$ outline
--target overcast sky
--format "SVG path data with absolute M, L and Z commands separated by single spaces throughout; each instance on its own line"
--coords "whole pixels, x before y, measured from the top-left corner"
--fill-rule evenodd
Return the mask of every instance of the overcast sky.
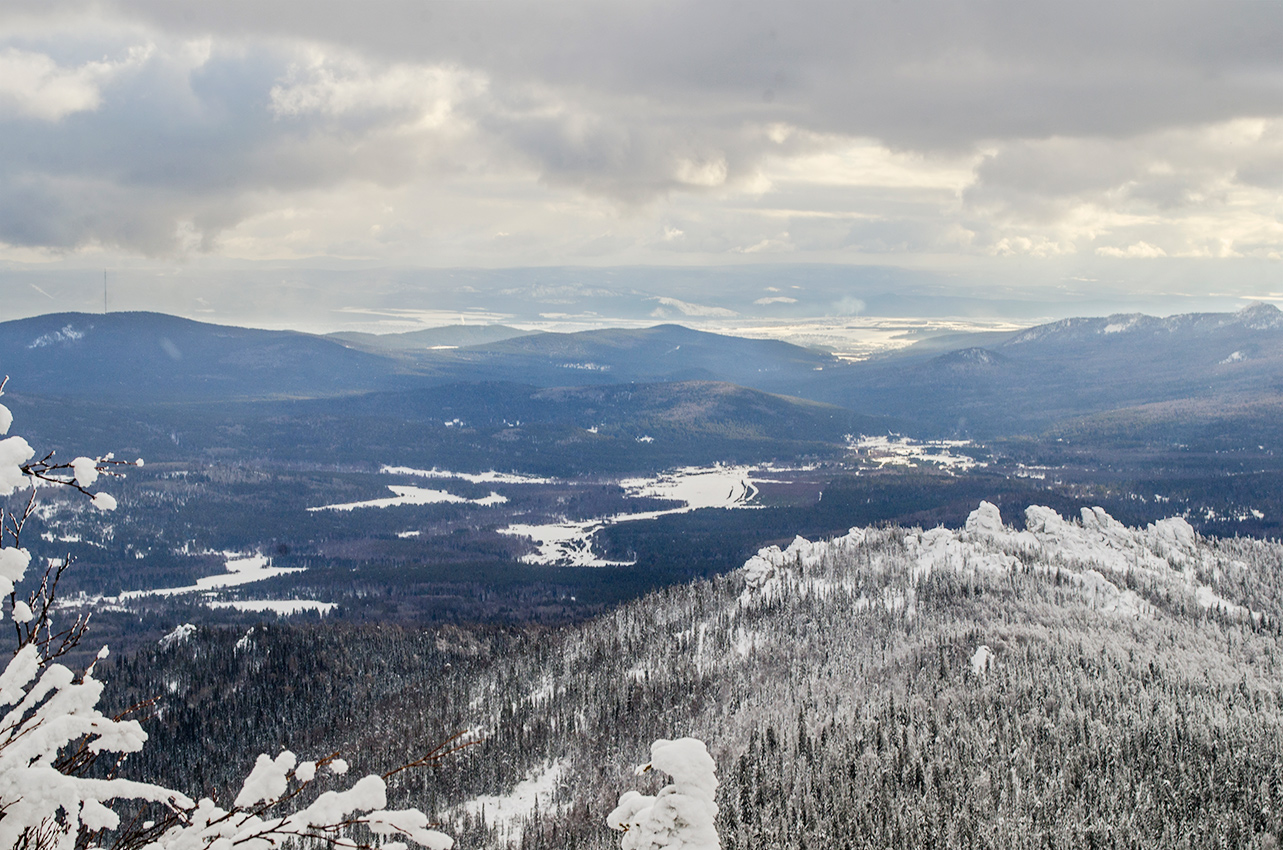
M 421 0 L 148 0 L 90 3 L 6 0 L 0 7 L 0 260 L 12 268 L 135 265 L 187 267 L 325 257 L 389 267 L 707 265 L 813 262 L 901 267 L 1044 288 L 1076 280 L 1139 290 L 1262 296 L 1281 291 L 1283 136 L 1283 4 L 1271 2 L 720 2 L 425 2 Z

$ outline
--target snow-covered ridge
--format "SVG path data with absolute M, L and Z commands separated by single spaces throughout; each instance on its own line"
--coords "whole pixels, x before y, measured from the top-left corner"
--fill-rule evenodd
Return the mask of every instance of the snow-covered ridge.
M 983 501 L 961 529 L 852 529 L 848 534 L 827 542 L 811 542 L 799 537 L 783 550 L 774 546 L 761 549 L 739 570 L 747 585 L 739 604 L 751 607 L 792 592 L 827 593 L 833 580 L 818 577 L 825 562 L 848 559 L 867 542 L 885 543 L 886 534 L 901 535 L 904 557 L 888 557 L 882 544 L 873 560 L 889 572 L 904 571 L 907 588 L 887 589 L 881 603 L 891 610 L 913 610 L 912 588 L 940 570 L 965 575 L 1029 572 L 1057 575 L 1090 596 L 1097 611 L 1136 617 L 1151 615 L 1154 606 L 1129 585 L 1181 590 L 1203 607 L 1234 616 L 1259 618 L 1245 606 L 1222 596 L 1215 587 L 1202 582 L 1199 576 L 1217 576 L 1243 565 L 1227 561 L 1206 545 L 1183 518 L 1165 519 L 1142 528 L 1127 528 L 1099 507 L 1082 509 L 1079 520 L 1066 520 L 1049 507 L 1031 506 L 1025 510 L 1025 530 L 1004 526 L 998 507 Z
M 1137 333 L 1166 334 L 1182 333 L 1196 335 L 1214 332 L 1229 327 L 1235 327 L 1253 331 L 1267 331 L 1283 329 L 1283 313 L 1271 303 L 1258 302 L 1233 313 L 1196 313 L 1175 315 L 1161 318 L 1140 314 L 1117 314 L 1106 317 L 1083 317 L 1066 319 L 1030 328 L 1009 340 L 1005 346 L 1017 345 L 1054 337 L 1078 338 L 1092 336 Z

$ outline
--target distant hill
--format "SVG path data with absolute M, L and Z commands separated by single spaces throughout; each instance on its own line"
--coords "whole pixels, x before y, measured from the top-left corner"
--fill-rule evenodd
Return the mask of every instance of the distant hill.
M 666 325 L 641 330 L 611 329 L 569 334 L 529 334 L 501 326 L 459 326 L 388 335 L 344 334 L 325 337 L 287 331 L 258 330 L 209 324 L 156 313 L 124 312 L 103 315 L 63 313 L 0 323 L 0 369 L 15 378 L 14 391 L 29 392 L 34 385 L 55 396 L 140 401 L 179 402 L 290 397 L 310 398 L 448 384 L 500 381 L 547 387 L 696 380 L 726 382 L 771 392 L 790 392 L 812 374 L 838 363 L 832 356 L 776 341 L 743 339 Z
M 156 313 L 123 312 L 106 314 L 60 313 L 0 323 L 0 371 L 11 376 L 10 390 L 15 393 L 161 403 L 283 397 L 321 397 L 402 386 L 408 383 L 393 360 L 346 348 L 337 342 L 298 332 L 259 330 L 208 324 Z
M 1269 304 L 1257 304 L 1236 313 L 1152 317 L 1135 314 L 1068 319 L 1015 332 L 928 340 L 902 353 L 851 364 L 824 353 L 778 341 L 747 339 L 697 331 L 675 325 L 568 333 L 525 334 L 503 326 L 447 327 L 403 334 L 322 336 L 211 325 L 154 313 L 56 314 L 0 324 L 0 372 L 13 376 L 12 392 L 138 404 L 325 398 L 454 386 L 453 398 L 466 398 L 468 385 L 505 384 L 547 389 L 707 381 L 835 405 L 857 414 L 898 421 L 911 433 L 990 437 L 1072 431 L 1081 436 L 1098 426 L 1113 439 L 1133 431 L 1171 442 L 1225 427 L 1226 411 L 1252 411 L 1252 432 L 1260 445 L 1283 436 L 1283 424 L 1258 412 L 1283 395 L 1283 313 Z M 494 404 L 528 406 L 530 399 L 502 398 Z M 518 417 L 517 407 L 505 407 L 508 418 Z M 475 390 L 479 399 L 491 397 L 489 390 Z
M 450 371 L 458 378 L 511 380 L 541 386 L 573 386 L 643 382 L 705 380 L 727 382 L 770 392 L 787 392 L 797 396 L 796 387 L 810 380 L 813 374 L 840 364 L 832 355 L 773 340 L 755 340 L 696 331 L 677 325 L 662 325 L 644 329 L 607 329 L 566 334 L 552 333 L 520 337 L 452 352 L 439 352 L 430 366 L 439 374 Z
M 329 334 L 325 337 L 337 341 L 346 346 L 376 353 L 386 353 L 403 354 L 441 348 L 453 348 L 488 344 L 530 334 L 530 332 L 502 325 L 452 325 L 401 333 L 377 334 L 354 332 L 344 332 Z
M 1144 407 L 1149 425 L 1166 409 L 1183 418 L 1202 410 L 1278 397 L 1283 391 L 1283 313 L 1271 305 L 1257 304 L 1236 313 L 1183 315 L 1164 318 L 1135 315 L 1069 319 L 1003 335 L 986 334 L 983 346 L 965 346 L 943 353 L 933 346 L 825 372 L 793 391 L 797 394 L 857 409 L 910 419 L 929 430 L 990 436 L 1017 433 L 1036 433 L 1067 422 L 1119 410 Z M 1154 407 L 1175 402 L 1187 402 L 1174 407 Z

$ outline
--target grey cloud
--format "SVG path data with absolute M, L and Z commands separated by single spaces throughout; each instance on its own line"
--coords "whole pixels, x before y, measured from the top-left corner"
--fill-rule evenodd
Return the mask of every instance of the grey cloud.
M 275 116 L 270 104 L 270 88 L 287 73 L 291 52 L 259 45 L 243 50 L 218 50 L 197 68 L 184 67 L 163 50 L 137 70 L 104 86 L 100 108 L 75 112 L 57 121 L 36 120 L 21 115 L 0 117 L 0 239 L 11 244 L 71 249 L 94 241 L 151 254 L 172 252 L 180 246 L 176 228 L 182 221 L 194 226 L 206 249 L 217 234 L 262 206 L 262 196 L 322 188 L 356 180 L 398 186 L 423 166 L 428 147 L 397 132 L 407 119 L 392 111 L 366 111 L 342 119 L 323 115 Z
M 37 0 L 10 0 L 0 22 L 44 15 L 73 30 L 77 14 L 118 19 L 120 33 L 147 33 L 161 45 L 160 55 L 104 87 L 101 106 L 50 123 L 18 118 L 0 124 L 0 194 L 9 205 L 0 219 L 0 241 L 67 248 L 97 240 L 155 253 L 175 249 L 177 222 L 192 221 L 207 246 L 220 231 L 282 196 L 361 180 L 394 187 L 433 172 L 532 170 L 552 187 L 569 187 L 633 206 L 676 193 L 713 194 L 751 179 L 767 155 L 789 152 L 764 131 L 776 121 L 814 132 L 873 137 L 895 148 L 919 151 L 996 149 L 965 199 L 970 210 L 992 209 L 1053 221 L 1067 202 L 1128 184 L 1135 200 L 1161 207 L 1187 203 L 1202 191 L 1199 164 L 1173 177 L 1146 177 L 1140 155 L 1128 155 L 1123 139 L 1242 116 L 1283 116 L 1283 6 L 1168 1 L 1087 5 L 1056 2 L 794 3 L 697 0 L 634 3 L 380 0 L 174 2 L 170 0 L 108 0 L 50 6 Z M 476 132 L 462 140 L 406 130 L 419 117 L 412 106 L 377 105 L 342 112 L 273 110 L 272 89 L 297 69 L 309 41 L 358 58 L 377 72 L 400 63 L 461 69 L 486 81 L 454 103 L 457 116 Z M 895 222 L 849 228 L 817 223 L 789 229 L 794 245 L 842 243 L 908 250 L 941 241 L 930 229 Z M 199 68 L 186 69 L 165 51 L 181 40 L 209 37 L 215 54 Z M 1278 174 L 1273 162 L 1261 158 L 1240 168 L 1241 178 L 1266 186 Z M 743 240 L 712 227 L 674 250 L 697 244 L 744 248 Z M 72 63 L 91 54 L 62 46 L 58 60 Z M 82 42 L 100 53 L 104 36 L 85 35 Z M 1055 139 L 1075 140 L 1055 155 Z
M 507 82 L 535 79 L 557 88 L 650 100 L 650 109 L 716 110 L 707 120 L 786 120 L 819 129 L 870 135 L 907 146 L 966 145 L 985 138 L 1082 134 L 1127 135 L 1182 123 L 1213 121 L 1244 113 L 1278 114 L 1283 99 L 1277 77 L 1283 9 L 1268 3 L 1236 4 L 1231 12 L 1216 2 L 1147 2 L 1087 5 L 1044 2 L 809 3 L 697 2 L 426 3 L 413 0 L 190 4 L 155 0 L 120 1 L 117 9 L 167 28 L 193 33 L 215 32 L 237 37 L 255 33 L 313 38 L 396 60 L 453 62 L 481 69 Z

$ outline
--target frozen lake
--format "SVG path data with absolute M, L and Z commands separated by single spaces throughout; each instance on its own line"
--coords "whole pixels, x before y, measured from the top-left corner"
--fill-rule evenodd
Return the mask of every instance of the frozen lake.
M 768 481 L 757 468 L 744 466 L 683 467 L 651 478 L 633 478 L 620 481 L 627 498 L 655 498 L 675 501 L 681 504 L 671 508 L 621 513 L 596 519 L 535 524 L 513 524 L 499 530 L 505 534 L 531 538 L 536 550 L 522 558 L 523 563 L 595 567 L 627 564 L 601 558 L 592 549 L 592 539 L 597 531 L 611 524 L 639 521 L 706 508 L 751 508 L 759 492 L 753 481 Z
M 238 553 L 224 553 L 226 572 L 198 579 L 195 584 L 181 587 L 131 591 L 126 591 L 114 600 L 106 601 L 121 601 L 149 596 L 172 596 L 193 593 L 206 593 L 256 582 L 277 576 L 305 571 L 301 568 L 271 567 L 268 557 L 260 555 L 245 555 Z
M 388 489 L 395 495 L 389 497 L 350 503 L 334 504 L 308 508 L 309 512 L 327 511 L 351 511 L 364 508 L 383 508 L 410 505 L 451 504 L 468 504 L 482 506 L 491 506 L 507 503 L 507 498 L 493 491 L 487 496 L 477 499 L 470 499 L 453 494 L 443 490 L 423 488 L 412 485 L 389 485 Z

